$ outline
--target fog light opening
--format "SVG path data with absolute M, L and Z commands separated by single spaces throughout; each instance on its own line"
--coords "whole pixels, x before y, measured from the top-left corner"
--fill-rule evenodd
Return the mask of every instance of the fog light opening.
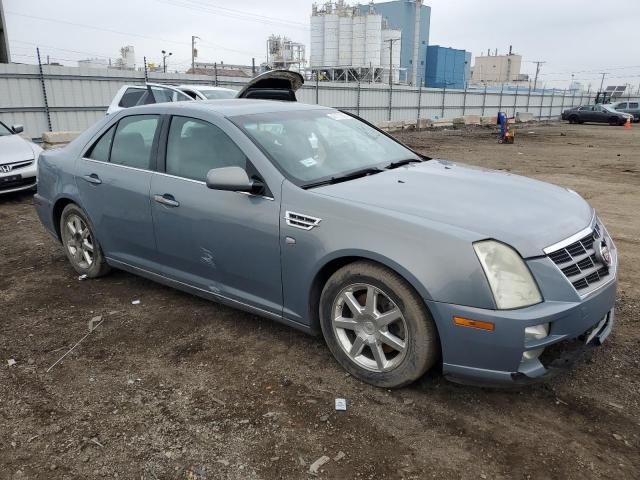
M 546 338 L 549 334 L 549 323 L 532 326 L 525 328 L 525 335 L 524 339 L 525 347 L 529 343 L 533 341 L 540 340 Z M 523 352 L 522 361 L 528 361 L 536 359 L 540 357 L 544 350 L 544 347 L 540 348 Z

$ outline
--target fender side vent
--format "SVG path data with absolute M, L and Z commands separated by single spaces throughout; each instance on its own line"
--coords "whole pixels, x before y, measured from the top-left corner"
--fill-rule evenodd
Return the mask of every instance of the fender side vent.
M 305 230 L 310 230 L 317 226 L 321 221 L 321 219 L 314 217 L 290 211 L 286 211 L 285 217 L 287 225 Z

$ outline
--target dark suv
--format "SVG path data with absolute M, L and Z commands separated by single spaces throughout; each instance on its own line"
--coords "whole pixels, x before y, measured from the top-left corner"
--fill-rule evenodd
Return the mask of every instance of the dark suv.
M 627 113 L 633 115 L 634 121 L 636 122 L 640 122 L 640 102 L 636 101 L 626 101 L 622 102 L 619 102 L 611 105 L 615 110 L 620 112 Z

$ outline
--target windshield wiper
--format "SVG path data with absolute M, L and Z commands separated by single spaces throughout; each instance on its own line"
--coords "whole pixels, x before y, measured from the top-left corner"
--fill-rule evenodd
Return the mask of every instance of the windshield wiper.
M 370 175 L 385 171 L 377 167 L 369 167 L 357 171 L 351 172 L 347 174 L 339 176 L 334 176 L 328 179 L 323 180 L 302 185 L 302 188 L 307 189 L 325 185 L 329 185 L 338 183 L 359 178 Z
M 419 163 L 423 161 L 423 160 L 415 158 L 409 158 L 411 159 L 406 159 L 393 162 L 392 162 L 384 168 L 388 170 L 397 168 L 414 162 Z

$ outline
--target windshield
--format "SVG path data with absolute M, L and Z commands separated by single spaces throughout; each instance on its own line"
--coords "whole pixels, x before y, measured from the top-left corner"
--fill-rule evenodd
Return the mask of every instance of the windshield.
M 1 122 L 0 123 L 0 136 L 5 136 L 12 135 L 13 133 L 8 127 Z
M 228 99 L 235 98 L 238 92 L 231 90 L 199 90 L 206 98 L 211 100 L 218 99 Z
M 330 109 L 294 111 L 258 114 L 235 117 L 231 119 L 263 148 L 285 175 L 298 185 L 312 184 L 327 179 L 335 178 L 368 168 L 385 167 L 392 163 L 410 159 L 421 160 L 416 154 L 387 136 L 359 120 L 338 111 Z
M 615 113 L 618 113 L 612 105 L 603 105 L 602 108 L 607 111 Z

